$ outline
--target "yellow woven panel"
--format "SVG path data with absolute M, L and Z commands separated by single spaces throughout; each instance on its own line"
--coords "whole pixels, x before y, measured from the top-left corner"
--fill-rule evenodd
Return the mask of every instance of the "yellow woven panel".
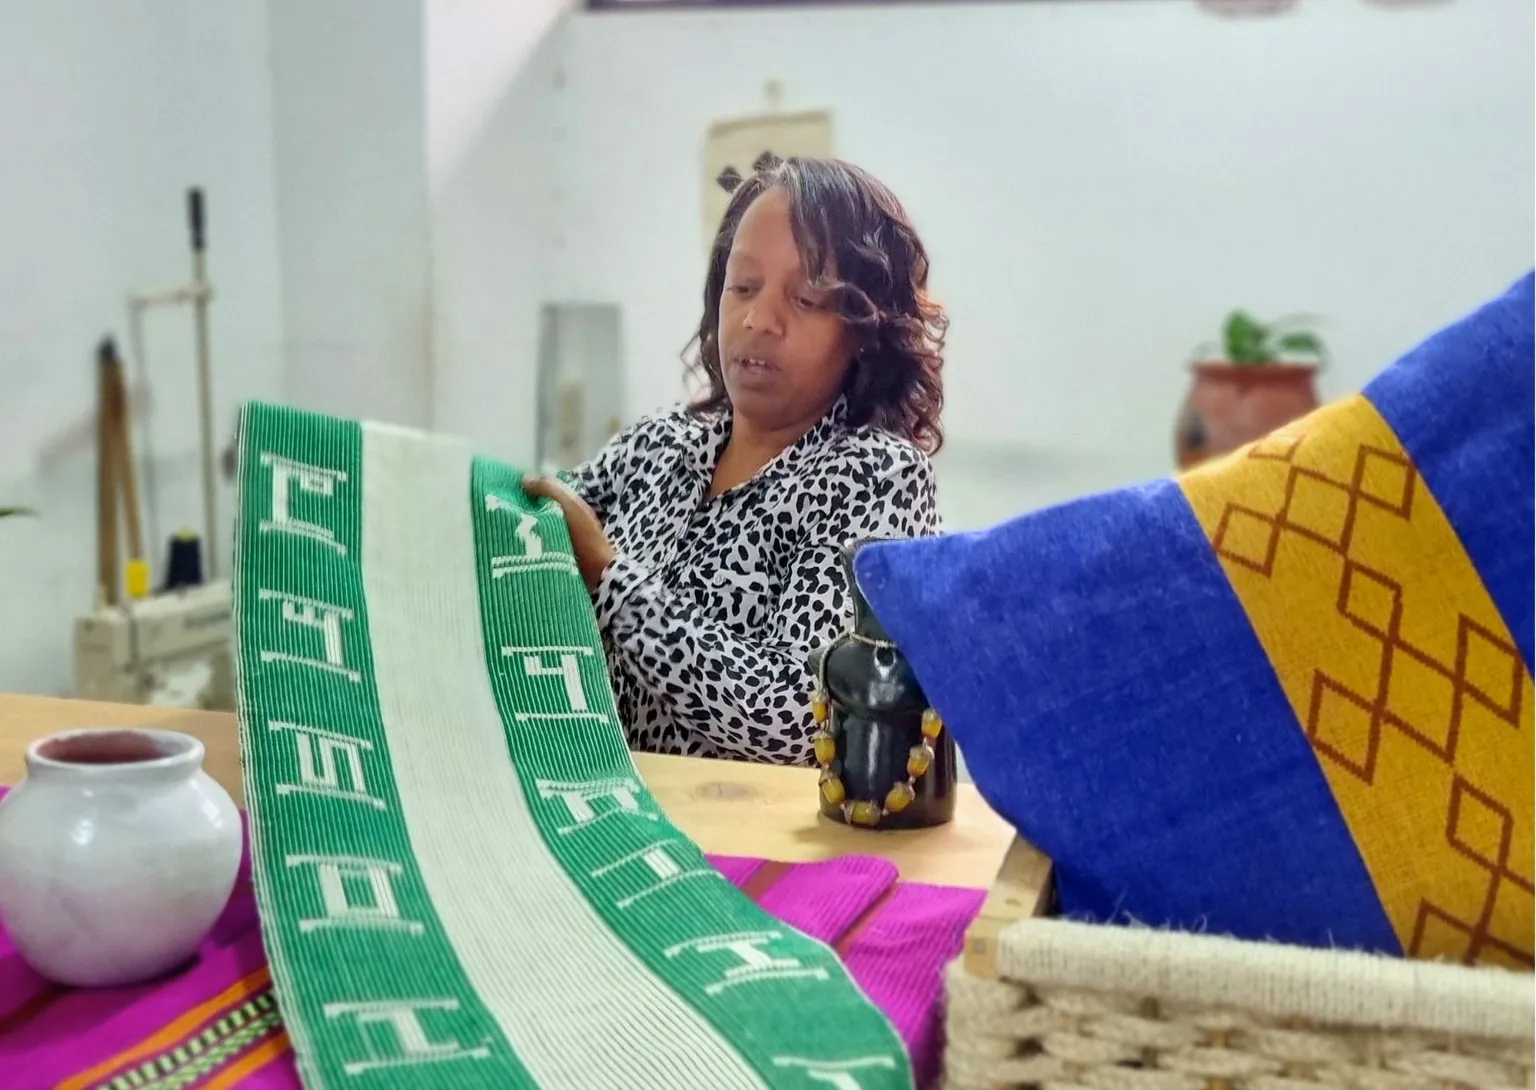
M 1357 396 L 1327 407 L 1243 450 L 1186 474 L 1180 481 L 1311 745 L 1404 951 L 1410 956 L 1531 967 L 1533 952 L 1533 681 L 1486 589 L 1451 525 L 1389 426 L 1365 398 Z

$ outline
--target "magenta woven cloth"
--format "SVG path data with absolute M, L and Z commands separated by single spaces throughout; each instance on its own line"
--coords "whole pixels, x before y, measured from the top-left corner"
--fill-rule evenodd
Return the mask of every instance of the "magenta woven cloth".
M 110 1090 L 151 1084 L 174 1073 L 195 1078 L 174 1083 L 182 1090 L 301 1090 L 288 1041 L 277 1017 L 250 882 L 247 855 L 228 906 L 191 964 L 167 979 L 133 988 L 82 990 L 60 988 L 47 983 L 21 961 L 8 937 L 0 930 L 0 1086 L 7 1090 Z M 754 859 L 714 856 L 711 863 L 770 914 L 835 948 L 859 986 L 885 1011 L 908 1045 L 920 1086 L 931 1083 L 938 1071 L 943 966 L 959 953 L 965 929 L 979 910 L 985 891 L 900 882 L 894 864 L 869 856 L 848 856 L 811 864 L 787 864 Z

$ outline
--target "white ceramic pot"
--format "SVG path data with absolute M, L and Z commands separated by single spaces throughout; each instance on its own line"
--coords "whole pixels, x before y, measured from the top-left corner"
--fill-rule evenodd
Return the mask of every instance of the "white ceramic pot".
M 26 776 L 0 802 L 0 920 L 23 958 L 43 976 L 67 986 L 120 986 L 152 979 L 187 961 L 216 921 L 232 891 L 242 852 L 242 829 L 237 809 L 228 794 L 202 770 L 204 747 L 196 738 L 166 730 L 114 729 L 65 732 L 35 742 L 26 753 Z

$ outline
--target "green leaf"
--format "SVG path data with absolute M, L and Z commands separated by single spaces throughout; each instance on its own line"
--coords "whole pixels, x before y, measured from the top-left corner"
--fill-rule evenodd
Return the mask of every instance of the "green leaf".
M 1268 346 L 1269 332 L 1267 328 L 1243 310 L 1234 310 L 1225 322 L 1223 338 L 1228 359 L 1231 363 L 1245 364 L 1269 362 L 1274 358 Z
M 0 518 L 11 516 L 35 516 L 37 513 L 34 509 L 25 507 L 0 507 Z
M 1281 335 L 1276 341 L 1277 350 L 1282 354 L 1311 356 L 1321 359 L 1326 357 L 1327 351 L 1321 338 L 1314 332 L 1303 330 L 1297 330 Z
M 1304 328 L 1311 329 L 1323 324 L 1321 316 L 1304 313 L 1299 313 L 1282 316 L 1270 322 L 1269 325 L 1272 335 Z

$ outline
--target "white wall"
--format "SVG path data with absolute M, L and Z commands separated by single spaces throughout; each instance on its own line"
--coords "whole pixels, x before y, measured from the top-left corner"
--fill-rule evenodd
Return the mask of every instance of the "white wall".
M 563 210 L 555 166 L 558 145 L 565 137 L 558 127 L 554 104 L 563 78 L 561 14 L 568 0 L 439 0 L 425 5 L 427 155 L 430 184 L 433 287 L 434 427 L 471 438 L 485 451 L 527 464 L 534 454 L 534 407 L 538 309 L 546 294 L 552 257 L 562 242 L 558 225 Z
M 270 12 L 273 149 L 284 294 L 284 397 L 290 403 L 315 410 L 415 426 L 431 422 L 430 234 L 426 161 L 425 72 L 421 0 L 267 0 Z
M 190 277 L 184 190 L 201 184 L 209 202 L 209 265 L 217 294 L 211 328 L 218 420 L 231 420 L 241 399 L 280 396 L 281 290 L 274 211 L 266 10 L 261 4 L 211 5 L 188 0 L 48 0 L 0 0 L 0 142 L 6 164 L 0 171 L 0 500 L 40 506 L 42 519 L 0 521 L 0 690 L 63 692 L 71 686 L 71 619 L 92 603 L 94 578 L 94 349 L 103 334 L 114 333 L 126 354 L 126 291 L 180 285 Z M 155 488 L 143 507 L 157 512 L 160 532 L 201 525 L 191 315 L 186 310 L 151 316 L 147 329 L 153 408 L 139 445 L 153 449 Z
M 1424 333 L 1495 291 L 1532 262 L 1532 8 L 1527 0 L 1452 0 L 1394 11 L 1359 0 L 1310 0 L 1282 18 L 1228 21 L 1181 0 L 1116 0 L 562 16 L 567 0 L 286 0 L 214 6 L 183 0 L 0 0 L 0 147 L 0 501 L 42 505 L 43 520 L 0 523 L 0 688 L 58 692 L 69 685 L 69 620 L 90 603 L 93 575 L 92 349 L 103 332 L 123 334 L 125 290 L 180 283 L 187 275 L 183 190 L 198 183 L 209 191 L 214 357 L 220 422 L 246 397 L 266 397 L 468 434 L 485 450 L 524 462 L 531 456 L 537 313 L 544 300 L 622 303 L 630 416 L 672 399 L 681 388 L 678 354 L 696 322 L 703 259 L 698 232 L 700 142 L 710 119 L 760 109 L 766 79 L 783 81 L 787 105 L 833 108 L 840 152 L 886 178 L 909 205 L 935 257 L 936 285 L 953 314 L 942 488 L 950 522 L 971 525 L 1078 492 L 1164 471 L 1184 360 L 1231 306 L 1322 312 L 1338 361 L 1324 392 L 1346 391 Z M 181 313 L 152 319 L 154 499 L 162 533 L 199 522 L 190 317 Z
M 1177 0 L 1043 2 L 575 16 L 567 32 L 558 168 L 564 199 L 550 290 L 568 297 L 624 303 L 628 381 L 635 412 L 676 395 L 679 351 L 696 321 L 704 255 L 697 235 L 700 143 L 711 118 L 760 110 L 765 79 L 783 80 L 787 107 L 832 107 L 838 152 L 882 176 L 906 202 L 933 254 L 936 285 L 952 316 L 945 422 L 953 444 L 940 463 L 946 515 L 957 525 L 985 521 L 1081 491 L 1167 471 L 1186 358 L 1237 304 L 1261 313 L 1320 312 L 1337 364 L 1323 379 L 1326 395 L 1351 389 L 1427 331 L 1502 287 L 1532 263 L 1532 6 L 1528 0 L 1463 0 L 1392 10 L 1355 0 L 1310 0 L 1286 16 L 1231 21 Z

